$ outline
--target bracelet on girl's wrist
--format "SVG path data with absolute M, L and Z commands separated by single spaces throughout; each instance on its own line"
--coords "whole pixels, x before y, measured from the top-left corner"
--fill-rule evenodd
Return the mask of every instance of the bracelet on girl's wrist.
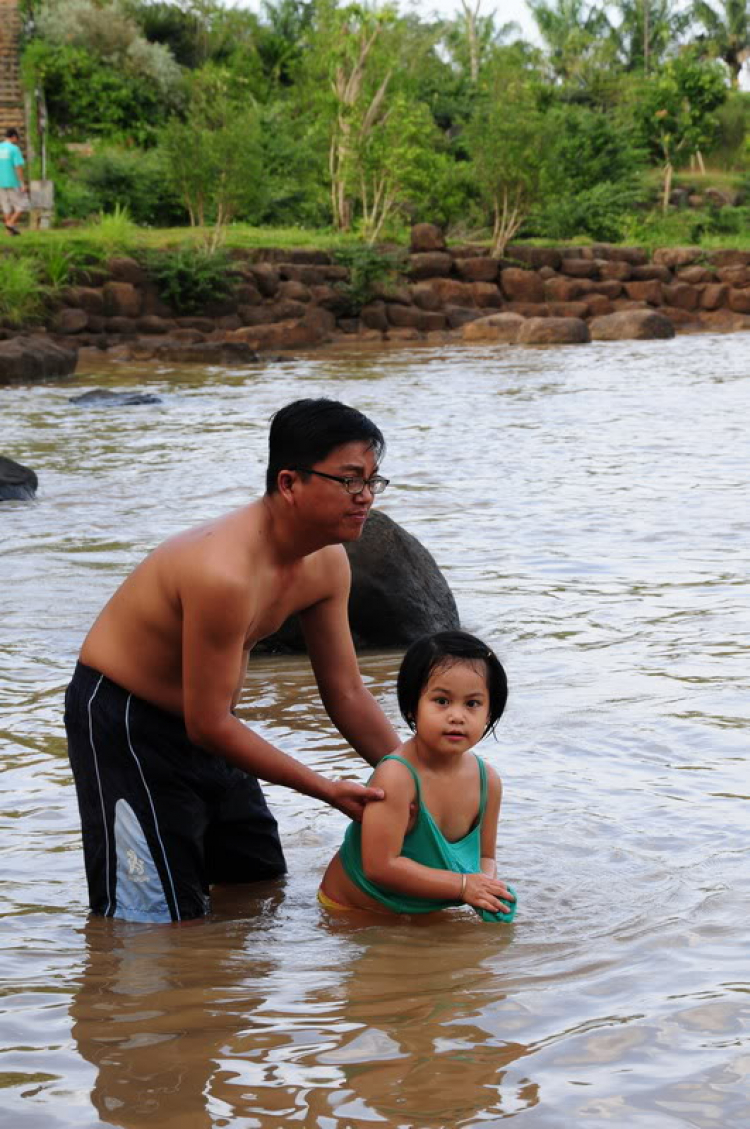
M 461 876 L 461 881 L 460 898 L 461 902 L 465 902 L 465 896 L 466 882 L 467 876 L 465 872 Z

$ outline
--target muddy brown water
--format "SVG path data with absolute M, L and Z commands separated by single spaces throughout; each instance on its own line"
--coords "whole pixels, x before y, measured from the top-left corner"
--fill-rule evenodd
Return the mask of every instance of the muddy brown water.
M 38 470 L 38 500 L 0 506 L 0 752 L 3 766 L 0 822 L 3 880 L 0 1121 L 16 1129 L 99 1126 L 260 1129 L 297 1125 L 322 1129 L 488 1129 L 513 1118 L 528 1129 L 734 1127 L 750 1125 L 750 999 L 749 534 L 747 421 L 750 416 L 750 337 L 737 335 L 529 350 L 506 347 L 334 350 L 245 371 L 141 368 L 90 359 L 71 382 L 0 390 L 1 451 Z M 268 789 L 282 828 L 291 874 L 255 892 L 222 892 L 208 921 L 179 929 L 88 920 L 77 817 L 61 722 L 61 696 L 82 638 L 98 609 L 128 569 L 164 536 L 244 502 L 262 483 L 268 417 L 290 398 L 322 394 L 353 402 L 380 422 L 390 444 L 383 470 L 393 480 L 380 505 L 430 548 L 455 591 L 464 624 L 496 645 L 509 671 L 512 698 L 496 738 L 481 747 L 506 782 L 498 869 L 519 891 L 519 912 L 513 926 L 485 926 L 461 910 L 434 924 L 331 921 L 315 902 L 317 881 L 343 833 L 344 817 L 290 791 Z M 366 775 L 321 711 L 306 659 L 264 657 L 251 663 L 241 715 L 279 745 L 325 773 Z M 159 393 L 159 406 L 74 408 L 68 397 L 98 387 Z M 362 655 L 364 677 L 395 721 L 395 653 Z

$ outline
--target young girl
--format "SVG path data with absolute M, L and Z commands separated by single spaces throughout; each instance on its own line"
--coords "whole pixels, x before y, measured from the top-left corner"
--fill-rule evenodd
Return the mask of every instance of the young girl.
M 487 921 L 511 921 L 515 912 L 515 893 L 496 877 L 495 847 L 502 792 L 501 782 L 495 771 L 470 751 L 501 717 L 507 698 L 506 674 L 496 656 L 483 642 L 463 631 L 445 631 L 418 640 L 406 651 L 398 677 L 397 692 L 401 712 L 414 734 L 396 752 L 380 760 L 370 783 L 385 790 L 385 800 L 367 804 L 362 823 L 350 823 L 340 850 L 328 866 L 318 896 L 326 908 L 371 910 L 405 914 L 425 913 L 467 903 Z

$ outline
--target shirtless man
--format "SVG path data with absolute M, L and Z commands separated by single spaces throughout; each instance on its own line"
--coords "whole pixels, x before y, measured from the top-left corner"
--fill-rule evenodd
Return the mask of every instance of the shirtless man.
M 90 906 L 95 913 L 136 921 L 181 921 L 207 913 L 209 885 L 219 882 L 246 882 L 278 876 L 286 870 L 277 830 L 256 777 L 316 797 L 359 820 L 365 803 L 382 798 L 382 792 L 353 782 L 328 780 L 264 740 L 234 716 L 252 646 L 275 631 L 293 612 L 299 614 L 322 702 L 341 735 L 372 765 L 399 744 L 396 733 L 362 682 L 348 624 L 349 564 L 342 543 L 359 538 L 374 496 L 388 485 L 376 472 L 385 445 L 381 432 L 366 416 L 333 400 L 299 400 L 278 411 L 271 424 L 265 496 L 223 517 L 168 539 L 136 568 L 106 605 L 84 641 L 75 674 L 66 694 L 65 724 L 81 814 Z

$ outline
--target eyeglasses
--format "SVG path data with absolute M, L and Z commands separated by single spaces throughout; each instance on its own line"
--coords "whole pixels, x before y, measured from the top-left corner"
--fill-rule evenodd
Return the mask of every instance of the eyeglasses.
M 311 474 L 341 483 L 349 494 L 354 495 L 361 494 L 367 486 L 373 495 L 381 494 L 389 484 L 390 480 L 378 475 L 374 475 L 367 479 L 362 476 L 337 476 L 307 468 L 296 467 L 297 472 Z

